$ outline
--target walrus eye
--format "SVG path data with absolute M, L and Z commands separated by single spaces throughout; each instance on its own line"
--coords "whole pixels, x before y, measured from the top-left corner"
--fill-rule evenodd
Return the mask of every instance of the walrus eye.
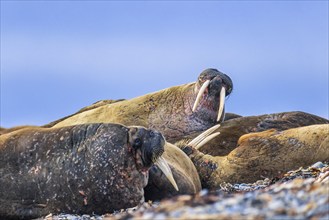
M 154 135 L 155 135 L 153 131 L 150 131 L 149 134 L 150 137 L 154 137 Z
M 142 144 L 142 142 L 140 138 L 136 138 L 134 141 L 133 148 L 134 146 L 134 149 L 140 148 Z

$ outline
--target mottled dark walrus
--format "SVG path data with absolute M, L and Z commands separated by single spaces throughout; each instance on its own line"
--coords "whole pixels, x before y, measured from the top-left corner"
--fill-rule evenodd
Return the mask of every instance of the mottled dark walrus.
M 117 124 L 86 124 L 59 128 L 27 128 L 1 135 L 0 140 L 0 218 L 34 218 L 52 213 L 59 213 L 63 212 L 81 214 L 90 213 L 101 214 L 138 205 L 144 198 L 144 188 L 147 184 L 149 168 L 155 163 L 161 168 L 168 168 L 161 156 L 164 150 L 165 140 L 161 133 L 154 130 L 136 126 L 128 127 Z

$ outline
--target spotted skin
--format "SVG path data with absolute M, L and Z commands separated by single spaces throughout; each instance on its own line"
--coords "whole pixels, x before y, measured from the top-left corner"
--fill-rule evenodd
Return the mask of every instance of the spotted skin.
M 54 129 L 38 128 L 24 129 L 0 136 L 0 217 L 13 217 L 34 218 L 52 213 L 90 214 L 94 213 L 99 214 L 136 206 L 144 199 L 144 191 L 148 178 L 148 170 L 152 163 L 146 166 L 136 165 L 137 151 L 143 152 L 143 148 L 162 148 L 163 152 L 164 138 L 160 133 L 152 130 L 153 138 L 148 137 L 151 130 L 143 128 L 127 127 L 116 124 L 87 124 Z M 144 142 L 138 149 L 133 149 L 133 143 L 129 142 L 131 130 L 138 130 L 140 139 Z

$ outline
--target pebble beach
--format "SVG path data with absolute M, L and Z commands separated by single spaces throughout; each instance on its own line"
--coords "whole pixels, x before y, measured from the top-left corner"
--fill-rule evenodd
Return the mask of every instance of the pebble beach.
M 265 178 L 254 183 L 250 184 L 243 183 L 237 184 L 222 183 L 221 189 L 214 191 L 203 190 L 196 195 L 182 195 L 156 202 L 148 201 L 138 207 L 133 207 L 127 210 L 121 210 L 101 216 L 81 215 L 83 216 L 64 214 L 54 216 L 50 214 L 42 219 L 47 219 L 60 220 L 64 219 L 73 220 L 85 220 L 140 219 L 243 219 L 321 219 L 325 220 L 329 219 L 329 162 L 318 162 L 308 167 L 302 167 L 296 170 L 290 171 L 278 177 L 271 179 Z

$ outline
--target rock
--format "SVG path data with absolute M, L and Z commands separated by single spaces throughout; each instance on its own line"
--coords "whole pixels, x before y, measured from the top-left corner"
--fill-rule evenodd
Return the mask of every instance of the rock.
M 328 163 L 323 163 L 324 167 L 317 169 L 310 167 L 295 170 L 291 171 L 284 175 L 290 177 L 289 181 L 286 177 L 280 180 L 276 179 L 271 180 L 267 179 L 256 181 L 253 185 L 257 185 L 265 183 L 269 184 L 266 188 L 250 190 L 251 184 L 238 184 L 233 188 L 245 188 L 247 192 L 240 191 L 239 189 L 233 191 L 222 188 L 216 192 L 202 191 L 195 196 L 187 198 L 180 196 L 170 199 L 163 200 L 159 205 L 151 207 L 145 210 L 139 210 L 130 214 L 124 213 L 117 215 L 105 215 L 104 219 L 165 219 L 262 219 L 327 219 L 329 216 L 329 202 L 328 198 L 329 188 L 329 180 L 318 182 L 321 176 L 325 174 L 329 168 Z M 313 176 L 309 177 L 309 172 L 312 172 Z
M 318 168 L 322 168 L 326 165 L 320 161 L 317 162 L 311 166 L 311 168 L 318 169 Z

